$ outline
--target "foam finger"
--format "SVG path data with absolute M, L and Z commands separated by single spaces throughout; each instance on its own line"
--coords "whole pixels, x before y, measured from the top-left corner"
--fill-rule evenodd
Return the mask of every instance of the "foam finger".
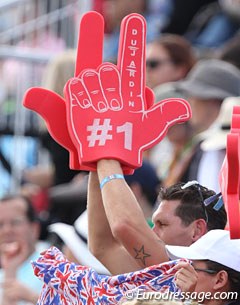
M 76 63 L 75 70 L 75 74 L 76 78 L 84 69 L 96 69 L 102 62 L 103 47 L 104 29 L 104 20 L 102 16 L 98 13 L 92 11 L 85 14 L 82 18 L 80 23 L 79 32 L 77 51 Z
M 87 91 L 93 108 L 96 112 L 105 112 L 108 108 L 108 106 L 104 96 L 102 92 L 98 72 L 97 72 L 93 70 L 88 70 L 82 74 L 82 78 L 83 84 Z
M 121 89 L 124 94 L 124 103 L 126 103 L 132 107 L 132 110 L 141 110 L 145 105 L 141 104 L 144 100 L 145 94 L 145 59 L 146 37 L 146 24 L 145 20 L 142 15 L 136 14 L 131 14 L 123 19 L 121 26 L 121 30 L 119 43 L 118 66 L 121 75 L 122 83 L 122 87 Z
M 114 111 L 116 111 L 121 110 L 123 105 L 120 90 L 120 77 L 119 72 L 115 66 L 110 64 L 103 64 L 99 70 L 99 74 L 101 81 L 101 85 L 105 98 L 108 103 L 109 108 Z
M 77 78 L 74 78 L 70 79 L 66 86 L 66 93 L 68 98 L 66 99 L 70 101 L 71 107 L 79 106 L 83 109 L 86 109 L 90 107 L 91 106 L 91 102 L 90 98 L 85 89 L 83 85 L 81 80 Z

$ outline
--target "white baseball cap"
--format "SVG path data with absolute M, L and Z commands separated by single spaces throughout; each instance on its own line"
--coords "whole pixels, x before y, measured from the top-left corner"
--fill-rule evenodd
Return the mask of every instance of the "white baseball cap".
M 84 211 L 77 219 L 74 223 L 74 226 L 63 223 L 57 223 L 51 224 L 48 228 L 49 232 L 53 232 L 57 234 L 71 251 L 78 260 L 81 265 L 87 266 L 92 268 L 101 274 L 109 274 L 109 272 L 91 253 L 88 248 L 87 242 L 88 234 L 88 228 L 87 211 Z
M 225 230 L 215 229 L 217 230 L 212 230 L 207 233 L 194 243 L 188 247 L 184 246 L 174 246 L 166 245 L 166 247 L 168 254 L 171 259 L 186 258 L 192 260 L 210 260 L 216 262 L 240 272 L 240 239 L 230 239 L 229 231 Z

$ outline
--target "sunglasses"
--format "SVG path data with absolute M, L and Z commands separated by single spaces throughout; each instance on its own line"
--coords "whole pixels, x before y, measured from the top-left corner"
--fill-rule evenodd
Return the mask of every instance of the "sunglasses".
M 199 268 L 195 268 L 194 266 L 194 270 L 207 273 L 210 274 L 216 274 L 218 271 L 210 269 Z
M 223 204 L 223 198 L 221 192 L 215 195 L 211 196 L 208 198 L 204 200 L 204 205 L 207 206 L 214 202 L 217 198 L 218 200 L 214 206 L 213 207 L 214 210 L 219 211 L 219 209 L 223 206 L 224 202 Z
M 199 181 L 192 180 L 194 181 L 190 181 L 186 183 L 186 184 L 181 187 L 182 189 L 186 189 L 186 188 L 194 186 L 197 190 L 198 191 L 201 203 L 205 216 L 206 223 L 208 223 L 208 214 L 206 209 L 206 205 L 204 204 L 204 200 L 203 196 L 200 186 L 201 185 L 197 182 Z
M 208 222 L 208 215 L 206 207 L 212 203 L 217 200 L 216 204 L 212 207 L 215 211 L 219 211 L 222 206 L 224 205 L 223 198 L 221 192 L 212 196 L 209 197 L 204 200 L 200 186 L 200 185 L 197 181 L 193 180 L 188 182 L 180 188 L 184 189 L 191 186 L 195 186 L 197 189 L 200 197 L 206 220 L 207 224 Z
M 146 61 L 146 67 L 150 69 L 155 69 L 165 64 L 173 62 L 169 59 L 162 60 L 154 59 L 149 59 L 147 60 Z

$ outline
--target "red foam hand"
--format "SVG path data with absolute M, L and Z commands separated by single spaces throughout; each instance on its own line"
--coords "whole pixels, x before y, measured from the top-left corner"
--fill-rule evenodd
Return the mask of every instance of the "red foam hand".
M 101 58 L 103 43 L 103 27 L 98 26 L 103 23 L 102 16 L 94 12 L 90 12 L 83 17 L 80 27 L 76 69 L 76 76 L 68 81 L 64 90 L 66 99 L 68 131 L 78 151 L 80 163 L 86 166 L 94 166 L 97 160 L 104 158 L 113 158 L 119 160 L 126 168 L 134 169 L 142 165 L 142 152 L 151 147 L 162 139 L 166 133 L 168 128 L 174 124 L 186 121 L 192 116 L 189 104 L 184 99 L 167 99 L 153 105 L 153 95 L 150 89 L 145 86 L 145 47 L 146 25 L 143 16 L 132 14 L 124 18 L 121 27 L 118 62 L 117 66 L 109 63 L 102 63 Z M 89 28 L 92 28 L 92 34 L 91 42 L 89 42 Z M 93 30 L 96 26 L 97 33 Z M 94 57 L 94 62 L 90 59 Z
M 240 175 L 240 106 L 234 106 L 232 119 L 231 130 L 227 137 L 226 155 L 221 169 L 219 178 L 220 182 L 221 190 L 223 197 L 224 203 L 226 207 L 228 215 L 228 224 L 231 238 L 236 239 L 240 238 L 240 207 L 239 203 Z
M 69 151 L 70 158 L 69 159 L 69 168 L 77 170 L 81 169 L 84 170 L 96 170 L 96 163 L 92 164 L 84 165 L 81 164 L 79 159 L 77 150 L 70 136 L 68 129 L 66 115 L 66 105 L 65 101 L 62 97 L 55 93 L 49 90 L 42 88 L 34 87 L 36 88 L 30 88 L 25 94 L 23 100 L 23 105 L 27 108 L 32 110 L 38 113 L 45 121 L 49 132 L 53 138 L 57 142 L 62 146 Z M 81 70 L 85 68 L 85 62 L 79 59 L 83 57 L 81 49 L 78 49 L 78 58 L 75 70 L 75 75 L 78 75 Z M 95 20 L 96 31 L 94 34 L 102 41 L 103 37 L 101 35 L 103 31 L 103 21 L 98 18 L 98 20 Z M 92 58 L 91 62 L 94 67 L 95 65 L 95 60 L 98 63 L 102 61 L 102 55 L 100 49 L 99 52 L 95 54 L 96 56 Z M 90 39 L 93 35 L 91 28 L 87 30 L 90 35 L 88 40 L 89 47 L 94 41 Z M 129 174 L 133 173 L 133 169 L 123 167 L 124 174 Z M 89 16 L 91 20 L 91 15 L 87 15 L 83 20 L 83 25 L 85 22 L 87 18 L 89 24 Z M 148 96 L 151 96 L 151 93 L 148 93 Z M 85 26 L 81 27 L 86 30 Z M 82 31 L 80 34 L 84 33 Z

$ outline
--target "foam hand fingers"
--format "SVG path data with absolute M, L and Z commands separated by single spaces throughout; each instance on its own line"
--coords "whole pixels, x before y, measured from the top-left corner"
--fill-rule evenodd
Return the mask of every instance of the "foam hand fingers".
M 121 90 L 125 109 L 129 111 L 141 111 L 142 109 L 146 109 L 146 105 L 144 97 L 145 93 L 145 60 L 146 38 L 146 22 L 142 15 L 135 14 L 130 14 L 124 18 L 121 24 L 120 36 L 119 43 L 118 64 L 118 68 L 120 72 L 121 78 Z
M 79 164 L 77 151 L 70 137 L 68 130 L 66 116 L 66 108 L 65 101 L 57 94 L 51 91 L 41 88 L 35 88 L 30 88 L 25 94 L 23 100 L 23 105 L 27 108 L 32 110 L 38 113 L 45 121 L 47 125 L 48 130 L 52 137 L 62 146 L 69 151 L 70 155 L 70 168 L 77 169 L 81 166 Z
M 147 148 L 152 146 L 161 140 L 166 134 L 168 128 L 177 123 L 181 123 L 186 121 L 191 118 L 191 110 L 190 106 L 186 100 L 178 98 L 168 99 L 159 102 L 149 109 L 143 114 L 143 129 L 148 130 L 152 130 L 146 136 L 144 140 L 146 144 Z

